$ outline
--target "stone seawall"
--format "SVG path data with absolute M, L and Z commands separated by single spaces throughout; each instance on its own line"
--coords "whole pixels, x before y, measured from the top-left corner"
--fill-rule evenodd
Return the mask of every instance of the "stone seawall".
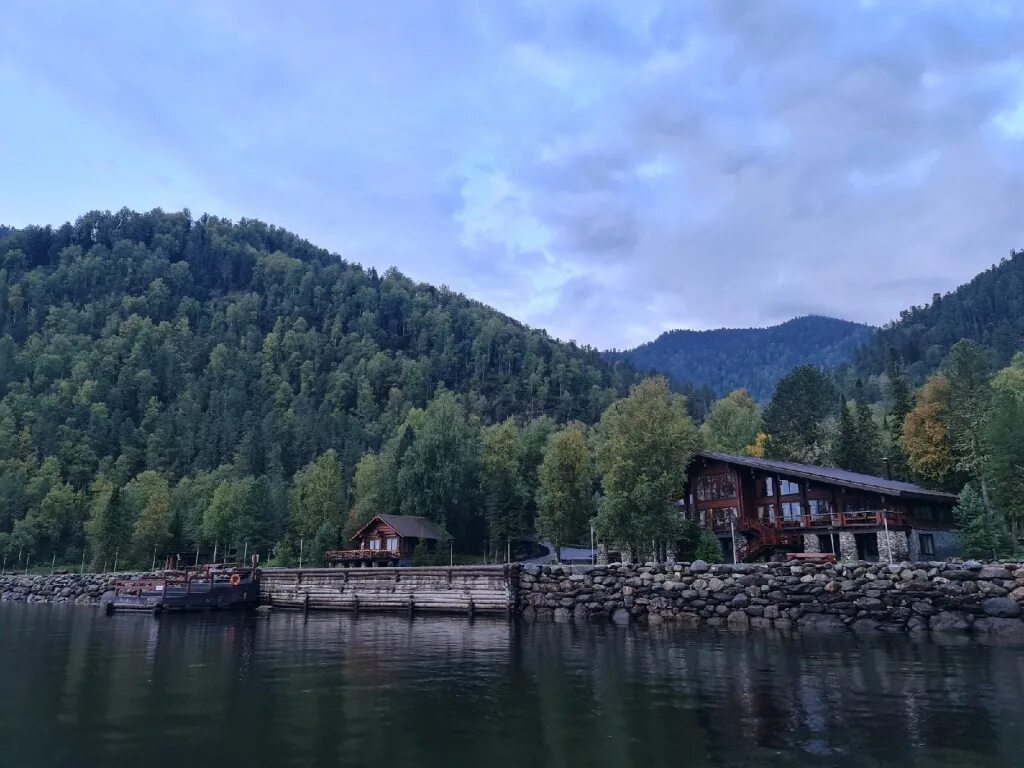
M 699 560 L 691 564 L 579 566 L 524 566 L 519 583 L 519 612 L 526 618 L 549 618 L 559 621 L 599 621 L 655 623 L 674 622 L 695 625 L 863 632 L 973 632 L 1024 638 L 1024 564 L 1012 563 L 850 563 L 827 565 L 776 563 L 749 565 L 711 565 Z
M 130 573 L 107 574 L 61 574 L 32 576 L 20 575 L 8 575 L 0 576 L 0 601 L 8 601 L 38 603 L 64 603 L 97 604 L 106 592 L 113 590 L 116 581 L 138 575 Z

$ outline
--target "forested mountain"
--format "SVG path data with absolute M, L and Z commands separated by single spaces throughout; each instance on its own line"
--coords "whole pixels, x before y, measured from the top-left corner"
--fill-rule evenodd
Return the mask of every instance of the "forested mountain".
M 443 388 L 457 395 L 467 418 L 485 426 L 513 416 L 521 422 L 542 416 L 593 423 L 613 400 L 625 393 L 634 376 L 628 365 L 609 366 L 595 350 L 562 343 L 450 290 L 415 283 L 392 269 L 384 275 L 345 261 L 281 229 L 248 219 L 236 223 L 209 216 L 123 210 L 114 214 L 95 212 L 60 227 L 25 227 L 0 240 L 0 543 L 63 558 L 81 550 L 85 520 L 92 519 L 96 541 L 128 541 L 131 525 L 145 526 L 145 509 L 161 521 L 167 516 L 151 506 L 170 503 L 171 533 L 138 540 L 179 544 L 200 538 L 212 545 L 217 521 L 203 518 L 224 485 L 223 510 L 241 498 L 236 507 L 251 516 L 255 497 L 262 499 L 278 522 L 259 521 L 265 541 L 281 536 L 290 484 L 298 471 L 331 450 L 327 477 L 335 463 L 342 474 L 341 504 L 346 506 L 354 467 L 366 451 L 378 450 L 414 408 L 422 408 Z M 107 510 L 134 504 L 134 513 L 119 518 Z
M 994 367 L 1005 366 L 1016 351 L 1024 350 L 1024 251 L 1017 252 L 953 291 L 942 295 L 936 293 L 930 304 L 912 307 L 902 312 L 899 319 L 881 328 L 854 356 L 854 368 L 859 376 L 866 377 L 886 371 L 894 356 L 901 361 L 910 379 L 919 382 L 939 367 L 951 348 L 962 339 L 973 341 L 992 350 Z
M 627 360 L 641 371 L 653 370 L 667 374 L 676 385 L 688 384 L 710 387 L 718 396 L 735 389 L 745 389 L 758 401 L 765 401 L 770 397 L 777 382 L 792 369 L 801 365 L 832 367 L 848 361 L 856 349 L 871 337 L 873 329 L 869 326 L 823 316 L 803 316 L 769 328 L 723 329 L 705 331 L 675 330 L 664 333 L 655 340 L 628 351 L 612 351 L 604 354 L 609 361 Z

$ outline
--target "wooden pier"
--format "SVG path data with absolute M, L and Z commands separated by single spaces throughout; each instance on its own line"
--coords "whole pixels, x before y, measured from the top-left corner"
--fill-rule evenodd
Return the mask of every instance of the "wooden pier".
M 516 602 L 517 581 L 515 573 L 519 566 L 494 565 L 487 566 L 355 568 L 262 569 L 260 585 L 260 602 L 273 607 L 306 610 L 375 611 L 415 613 L 500 614 L 513 612 Z

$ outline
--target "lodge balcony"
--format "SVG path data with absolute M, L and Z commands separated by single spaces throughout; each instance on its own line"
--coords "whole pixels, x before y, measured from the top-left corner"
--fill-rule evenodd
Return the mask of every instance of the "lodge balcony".
M 897 511 L 885 509 L 808 514 L 797 517 L 780 517 L 770 520 L 758 518 L 736 518 L 736 531 L 743 531 L 747 521 L 755 521 L 759 528 L 763 526 L 780 531 L 819 531 L 840 528 L 888 527 L 893 528 L 907 528 L 911 526 L 909 516 Z M 732 530 L 732 518 L 727 512 L 718 510 L 706 510 L 700 512 L 700 522 L 707 528 L 706 521 L 710 518 L 712 522 L 711 527 L 718 533 L 726 533 Z
M 402 556 L 398 550 L 376 549 L 349 549 L 343 550 L 327 551 L 326 556 L 328 564 L 332 566 L 347 563 L 364 565 L 385 564 L 396 564 Z

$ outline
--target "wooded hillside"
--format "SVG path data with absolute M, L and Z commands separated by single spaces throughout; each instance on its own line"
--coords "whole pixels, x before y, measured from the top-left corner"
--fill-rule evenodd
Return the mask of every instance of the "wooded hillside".
M 792 369 L 801 365 L 832 367 L 848 361 L 856 349 L 870 338 L 873 330 L 868 326 L 821 316 L 804 316 L 769 328 L 721 329 L 705 331 L 677 330 L 666 332 L 653 341 L 627 351 L 605 353 L 608 360 L 629 360 L 638 370 L 665 373 L 677 385 L 690 384 L 696 387 L 708 387 L 719 396 L 736 389 L 745 389 L 757 400 L 763 402 L 770 397 L 777 382 Z
M 258 534 L 272 543 L 281 532 L 290 485 L 297 472 L 331 449 L 342 476 L 342 505 L 347 504 L 354 467 L 366 450 L 377 450 L 414 408 L 423 408 L 441 386 L 458 395 L 468 417 L 486 425 L 513 416 L 523 421 L 542 416 L 592 423 L 634 380 L 629 366 L 608 366 L 595 350 L 562 343 L 450 290 L 415 283 L 392 269 L 384 275 L 348 262 L 283 230 L 254 220 L 231 221 L 189 213 L 94 212 L 58 228 L 27 227 L 0 239 L 0 540 L 35 549 L 37 557 L 71 557 L 81 550 L 86 521 L 112 504 L 139 508 L 111 523 L 109 541 L 124 539 L 152 498 L 163 497 L 171 483 L 170 542 L 198 538 L 202 515 L 218 486 L 248 478 L 256 485 L 235 488 L 249 507 L 265 505 L 268 511 Z

